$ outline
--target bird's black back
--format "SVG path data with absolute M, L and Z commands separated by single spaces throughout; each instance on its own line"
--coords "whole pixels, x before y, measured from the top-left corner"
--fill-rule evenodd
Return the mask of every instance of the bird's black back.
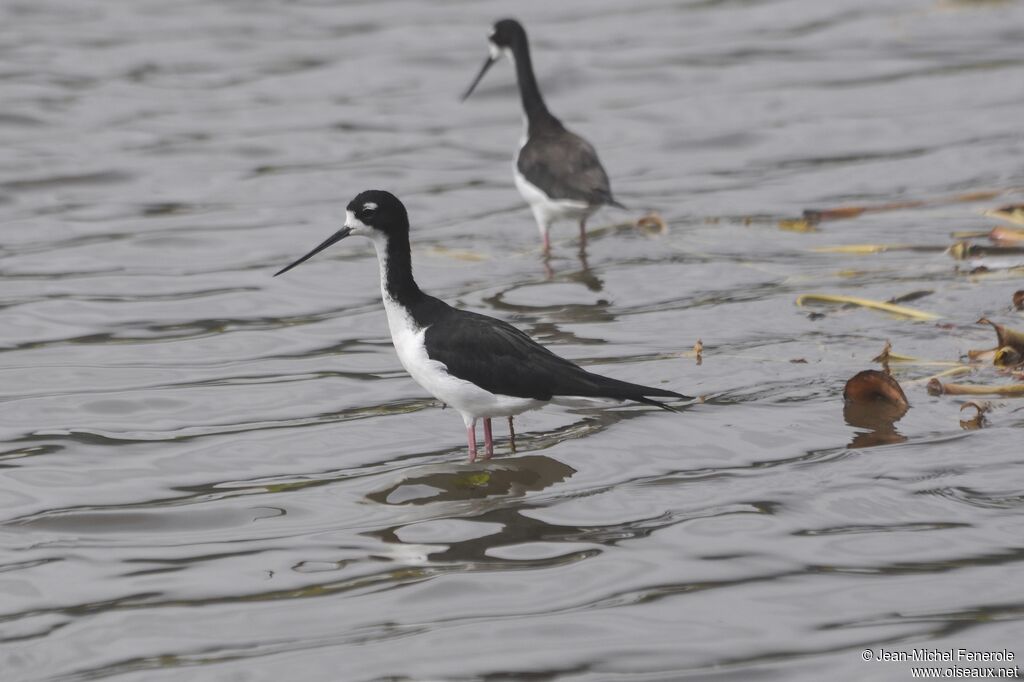
M 653 396 L 683 399 L 687 397 L 669 390 L 648 387 L 608 378 L 587 371 L 570 361 L 556 355 L 520 330 L 500 320 L 472 312 L 455 309 L 441 301 L 425 295 L 425 299 L 418 307 L 421 316 L 430 318 L 425 334 L 426 351 L 429 357 L 444 364 L 451 375 L 470 382 L 490 392 L 515 397 L 548 401 L 555 397 L 581 397 L 629 400 L 665 407 L 647 396 Z
M 555 120 L 547 125 L 537 125 L 520 151 L 517 161 L 517 169 L 529 182 L 540 189 L 552 199 L 564 199 L 580 201 L 593 206 L 612 204 L 618 205 L 613 198 L 608 177 L 598 158 L 597 152 L 586 140 L 565 128 Z

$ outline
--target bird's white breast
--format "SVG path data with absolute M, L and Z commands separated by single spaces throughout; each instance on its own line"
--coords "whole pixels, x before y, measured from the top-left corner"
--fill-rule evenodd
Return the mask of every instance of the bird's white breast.
M 426 327 L 419 327 L 407 309 L 389 295 L 385 287 L 387 262 L 384 248 L 380 248 L 377 253 L 381 263 L 382 285 L 382 296 L 393 344 L 401 364 L 417 383 L 438 399 L 457 410 L 468 424 L 476 418 L 511 416 L 543 405 L 541 401 L 492 393 L 468 381 L 452 376 L 444 363 L 430 358 L 425 347 Z

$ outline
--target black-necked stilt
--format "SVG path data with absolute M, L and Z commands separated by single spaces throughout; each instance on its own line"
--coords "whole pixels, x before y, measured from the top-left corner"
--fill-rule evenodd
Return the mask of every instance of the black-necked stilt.
M 461 99 L 468 98 L 490 67 L 504 55 L 510 55 L 515 65 L 519 89 L 526 118 L 521 146 L 514 163 L 514 178 L 517 189 L 532 210 L 543 240 L 545 254 L 550 251 L 549 228 L 556 220 L 567 218 L 579 220 L 581 250 L 586 244 L 586 220 L 602 206 L 609 205 L 626 208 L 612 196 L 608 177 L 598 158 L 596 151 L 587 141 L 571 132 L 549 111 L 543 100 L 533 71 L 526 32 L 520 23 L 513 19 L 502 19 L 494 25 L 489 35 L 490 53 L 478 74 Z
M 274 275 L 282 274 L 351 234 L 370 237 L 379 259 L 382 295 L 393 343 L 403 367 L 422 387 L 461 414 L 466 425 L 470 462 L 476 459 L 475 424 L 481 418 L 484 422 L 486 457 L 493 454 L 491 418 L 513 416 L 553 401 L 572 405 L 572 399 L 630 400 L 674 410 L 649 396 L 683 399 L 688 397 L 669 390 L 638 385 L 594 374 L 552 353 L 518 329 L 498 319 L 454 308 L 420 290 L 412 275 L 407 211 L 398 198 L 386 191 L 372 190 L 360 193 L 347 206 L 345 225 L 313 250 Z

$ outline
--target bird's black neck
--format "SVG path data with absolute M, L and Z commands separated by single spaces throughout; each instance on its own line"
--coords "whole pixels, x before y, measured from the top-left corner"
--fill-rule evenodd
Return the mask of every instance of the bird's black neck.
M 412 308 L 424 295 L 413 278 L 411 262 L 411 253 L 408 234 L 397 234 L 389 237 L 384 244 L 378 245 L 378 254 L 381 261 L 382 288 L 385 294 L 406 308 Z
M 542 96 L 534 74 L 528 42 L 524 41 L 514 46 L 513 52 L 518 84 L 523 106 L 531 133 L 539 128 L 552 123 L 560 125 L 558 119 L 553 116 L 547 108 Z

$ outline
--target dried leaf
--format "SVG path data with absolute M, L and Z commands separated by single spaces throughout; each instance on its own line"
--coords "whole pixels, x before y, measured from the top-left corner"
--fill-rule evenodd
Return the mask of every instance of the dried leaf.
M 844 401 L 852 403 L 885 403 L 905 407 L 909 405 L 903 390 L 897 381 L 889 373 L 871 369 L 861 371 L 848 380 L 844 388 L 843 395 Z
M 1024 396 L 1024 383 L 997 385 L 986 385 L 943 383 L 938 379 L 932 379 L 927 386 L 928 392 L 932 395 L 992 395 L 1015 396 Z
M 991 230 L 987 235 L 990 240 L 997 243 L 1014 243 L 1024 241 L 1024 229 L 1019 229 L 1000 226 Z
M 652 211 L 636 220 L 635 227 L 649 234 L 663 234 L 667 233 L 667 224 L 663 218 L 656 212 Z
M 702 340 L 698 339 L 694 346 L 693 350 L 695 354 L 697 366 L 702 364 L 702 359 L 703 345 Z
M 804 233 L 817 232 L 816 223 L 805 219 L 785 219 L 778 221 L 778 226 L 781 230 Z
M 490 260 L 488 255 L 468 250 L 449 249 L 441 246 L 434 246 L 428 251 L 432 255 L 450 258 L 458 260 L 474 262 Z
M 843 415 L 846 423 L 852 426 L 869 430 L 871 432 L 856 434 L 849 447 L 866 447 L 903 441 L 907 439 L 898 433 L 894 427 L 895 422 L 902 418 L 909 408 L 906 396 L 896 380 L 887 373 L 876 370 L 865 370 L 855 375 L 846 383 L 843 393 L 844 402 Z
M 1022 359 L 1021 353 L 1011 346 L 1004 346 L 995 351 L 993 358 L 993 364 L 1002 367 L 1012 367 L 1021 363 Z
M 1024 204 L 1009 205 L 998 208 L 985 211 L 984 215 L 1014 223 L 1024 225 Z
M 990 324 L 994 329 L 997 335 L 997 344 L 994 350 L 998 351 L 1005 347 L 1009 347 L 1014 350 L 1020 355 L 1024 355 L 1024 333 L 995 323 L 984 317 L 978 320 L 978 324 Z
M 942 316 L 931 313 L 921 311 L 911 308 L 865 298 L 841 295 L 813 294 L 805 294 L 797 297 L 796 304 L 802 307 L 806 303 L 826 303 L 849 304 L 879 310 L 912 319 L 924 321 L 938 319 Z
M 976 416 L 980 416 L 989 412 L 993 409 L 993 405 L 991 401 L 983 400 L 968 400 L 963 403 L 960 408 L 960 412 L 967 408 L 973 408 L 977 410 Z
M 966 241 L 960 241 L 955 243 L 949 248 L 948 253 L 956 260 L 966 260 L 973 258 L 988 256 L 1018 256 L 1024 254 L 1024 245 L 1015 245 L 1009 246 L 972 244 Z
M 1024 310 L 1024 290 L 1017 290 L 1013 295 L 1012 300 L 1015 310 Z
M 803 214 L 805 219 L 814 222 L 854 218 L 869 212 L 878 212 L 900 210 L 929 206 L 960 203 L 967 203 L 993 199 L 1006 193 L 1005 189 L 997 190 L 982 190 L 927 200 L 912 200 L 863 206 L 842 206 L 834 208 L 816 210 L 814 209 L 805 210 Z
M 809 209 L 804 211 L 803 215 L 806 220 L 814 222 L 819 222 L 825 220 L 829 220 L 848 219 L 860 216 L 869 209 L 862 207 L 838 207 L 831 209 L 823 209 L 819 210 Z
M 895 249 L 901 249 L 906 247 L 906 245 L 885 244 L 850 244 L 846 245 L 841 245 L 818 247 L 811 250 L 820 253 L 837 253 L 861 255 L 880 253 Z
M 957 364 L 957 365 L 942 371 L 927 378 L 914 380 L 914 383 L 927 383 L 934 379 L 961 374 L 973 372 L 975 368 L 970 366 Z

